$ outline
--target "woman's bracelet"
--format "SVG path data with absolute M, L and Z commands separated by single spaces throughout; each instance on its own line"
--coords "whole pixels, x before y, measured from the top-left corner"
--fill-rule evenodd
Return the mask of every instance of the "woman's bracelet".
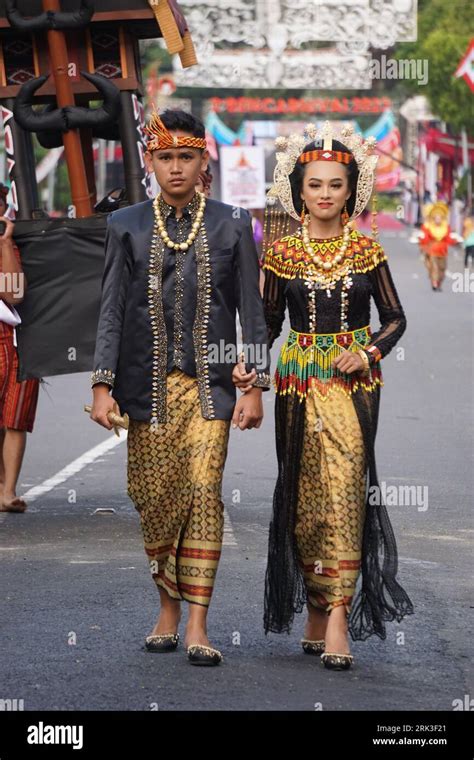
M 381 352 L 380 351 L 377 347 L 376 345 L 370 346 L 372 347 L 366 349 L 367 352 L 370 356 L 369 360 L 370 364 L 379 362 L 381 360 L 382 356 Z
M 357 353 L 358 353 L 363 362 L 364 366 L 363 371 L 367 375 L 370 371 L 370 366 L 369 359 L 366 353 L 363 349 L 359 349 Z

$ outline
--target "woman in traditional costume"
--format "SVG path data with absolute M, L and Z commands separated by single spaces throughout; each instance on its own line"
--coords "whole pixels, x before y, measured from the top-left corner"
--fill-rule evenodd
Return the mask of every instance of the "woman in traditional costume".
M 406 321 L 381 244 L 348 226 L 364 210 L 372 191 L 377 156 L 371 155 L 374 139 L 364 142 L 347 127 L 343 143 L 332 139 L 331 126 L 327 121 L 320 136 L 313 125 L 306 126 L 306 137 L 277 138 L 277 164 L 270 198 L 279 200 L 287 214 L 302 224 L 294 234 L 282 234 L 281 217 L 269 215 L 270 235 L 263 266 L 265 273 L 264 300 L 270 347 L 281 333 L 287 305 L 292 329 L 281 350 L 275 375 L 278 476 L 274 496 L 265 587 L 264 631 L 289 632 L 295 612 L 301 612 L 306 602 L 308 614 L 303 651 L 320 656 L 327 668 L 348 669 L 353 662 L 347 637 L 363 640 L 374 634 L 386 638 L 385 623 L 414 612 L 411 601 L 397 581 L 397 548 L 391 524 L 378 487 L 374 450 L 382 376 L 380 361 L 393 348 L 405 330 Z M 244 390 L 250 387 L 254 375 L 235 368 L 233 381 Z M 374 300 L 382 324 L 374 334 L 370 327 L 370 299 Z M 362 581 L 356 594 L 359 573 Z

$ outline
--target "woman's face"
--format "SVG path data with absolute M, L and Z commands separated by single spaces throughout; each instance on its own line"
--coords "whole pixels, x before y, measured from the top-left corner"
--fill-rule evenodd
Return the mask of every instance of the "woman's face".
M 302 184 L 301 197 L 305 202 L 307 208 L 311 215 L 321 220 L 329 221 L 340 215 L 344 207 L 346 201 L 351 195 L 348 179 L 348 174 L 346 166 L 336 161 L 326 161 L 313 161 L 306 165 Z

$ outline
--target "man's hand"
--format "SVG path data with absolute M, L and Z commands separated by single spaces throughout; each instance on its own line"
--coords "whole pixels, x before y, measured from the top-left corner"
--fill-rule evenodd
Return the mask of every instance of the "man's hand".
M 113 427 L 113 425 L 109 420 L 107 416 L 108 412 L 113 411 L 119 414 L 118 404 L 109 393 L 109 386 L 103 383 L 99 383 L 93 387 L 93 402 L 90 414 L 90 418 L 110 431 Z
M 253 388 L 253 384 L 257 376 L 256 370 L 254 369 L 249 373 L 246 372 L 245 366 L 245 362 L 242 361 L 235 365 L 232 374 L 232 380 L 235 386 L 239 388 L 244 393 L 248 393 Z
M 357 371 L 361 371 L 365 370 L 365 366 L 363 360 L 357 353 L 347 350 L 343 350 L 341 354 L 332 362 L 332 366 L 342 372 L 349 374 Z
M 263 419 L 263 413 L 262 392 L 261 388 L 252 388 L 239 398 L 235 405 L 232 420 L 232 428 L 238 427 L 242 430 L 255 428 L 259 428 Z

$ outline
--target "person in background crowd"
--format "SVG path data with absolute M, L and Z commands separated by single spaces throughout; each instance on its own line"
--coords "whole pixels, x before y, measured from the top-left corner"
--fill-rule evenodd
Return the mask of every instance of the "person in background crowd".
M 463 225 L 463 245 L 465 253 L 464 266 L 466 269 L 469 265 L 469 258 L 472 265 L 474 257 L 474 216 L 469 216 L 465 218 Z
M 0 183 L 0 222 L 6 226 L 0 238 L 0 428 L 0 512 L 23 513 L 27 507 L 26 501 L 16 495 L 17 483 L 23 460 L 26 444 L 26 432 L 32 432 L 36 412 L 39 384 L 39 379 L 30 379 L 19 382 L 17 378 L 18 366 L 15 326 L 20 320 L 14 306 L 23 300 L 26 283 L 22 269 L 19 251 L 12 239 L 14 224 L 5 216 L 7 205 L 6 200 L 8 188 Z
M 207 199 L 211 194 L 211 187 L 213 176 L 208 167 L 206 169 L 202 170 L 199 175 L 198 181 L 196 184 L 196 190 L 203 193 Z
M 433 291 L 441 291 L 441 286 L 444 279 L 447 265 L 449 246 L 462 242 L 462 238 L 451 230 L 448 222 L 449 208 L 444 202 L 439 201 L 426 207 L 425 220 L 421 227 L 418 241 L 421 250 L 424 254 L 426 266 Z

